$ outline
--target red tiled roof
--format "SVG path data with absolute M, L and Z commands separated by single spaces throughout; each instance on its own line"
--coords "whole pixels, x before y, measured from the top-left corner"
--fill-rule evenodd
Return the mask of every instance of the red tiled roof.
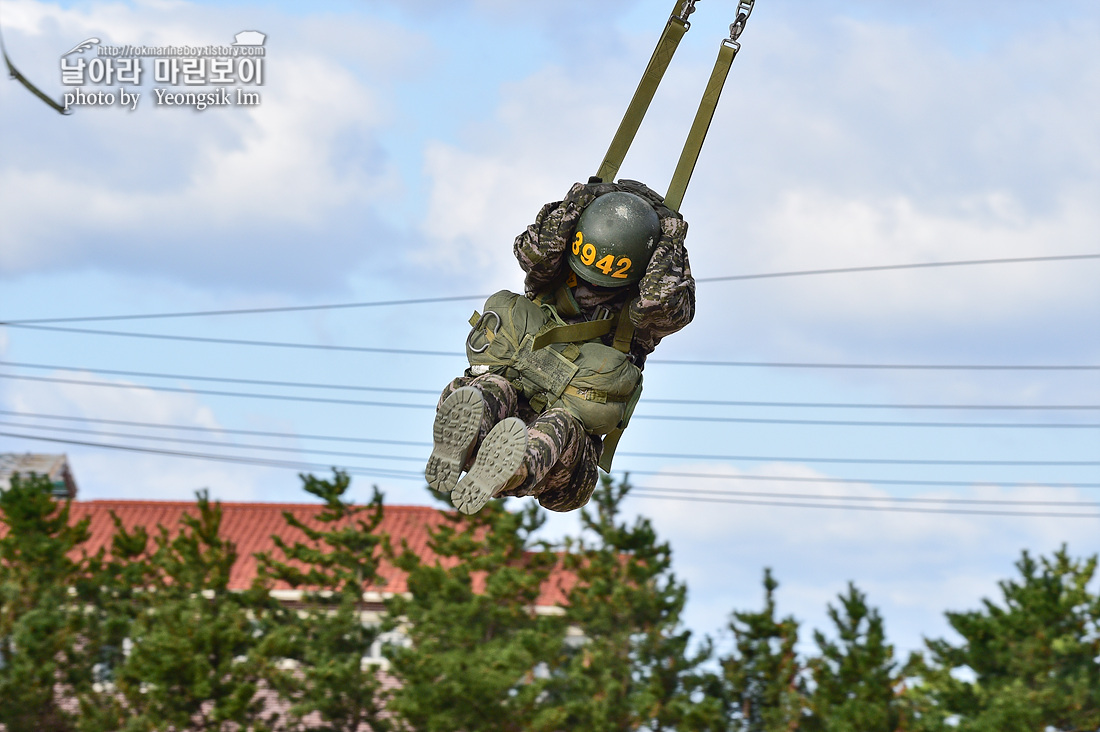
M 231 589 L 244 589 L 250 585 L 257 572 L 256 552 L 270 552 L 278 559 L 283 558 L 271 538 L 275 534 L 289 544 L 305 540 L 305 536 L 298 530 L 288 526 L 283 514 L 287 511 L 307 526 L 321 528 L 322 524 L 315 519 L 323 506 L 314 504 L 221 503 L 222 515 L 221 536 L 237 545 L 238 558 L 231 573 L 229 585 Z M 71 512 L 73 522 L 88 516 L 90 539 L 83 547 L 90 555 L 102 548 L 109 548 L 115 528 L 110 513 L 114 512 L 128 531 L 142 525 L 153 534 L 159 524 L 174 535 L 178 532 L 182 515 L 198 513 L 194 502 L 98 500 L 73 502 Z M 428 547 L 429 531 L 445 521 L 442 511 L 422 506 L 385 505 L 380 531 L 389 535 L 394 548 L 399 550 L 403 540 L 423 561 L 432 562 L 438 560 Z M 565 605 L 565 594 L 573 583 L 573 576 L 558 565 L 543 586 L 538 606 Z M 405 573 L 383 559 L 379 569 L 384 585 L 367 588 L 387 593 L 401 593 L 407 590 Z

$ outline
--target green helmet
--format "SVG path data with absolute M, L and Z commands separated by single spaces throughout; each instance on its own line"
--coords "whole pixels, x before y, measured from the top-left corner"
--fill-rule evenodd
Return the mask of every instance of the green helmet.
M 638 195 L 617 190 L 599 196 L 584 209 L 579 219 L 571 251 L 567 258 L 568 266 L 582 279 L 597 286 L 620 287 L 635 283 L 643 276 L 655 246 L 661 235 L 660 219 L 651 205 Z

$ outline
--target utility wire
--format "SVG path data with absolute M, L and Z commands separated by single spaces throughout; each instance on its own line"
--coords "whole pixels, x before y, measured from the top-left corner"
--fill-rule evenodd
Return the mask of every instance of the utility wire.
M 1007 423 L 985 422 L 921 422 L 787 419 L 737 417 L 711 417 L 695 415 L 655 415 L 639 414 L 632 419 L 689 422 L 719 422 L 723 423 L 869 427 L 934 428 L 1002 428 L 1027 429 L 1065 429 L 1100 428 L 1100 423 Z M 395 402 L 379 402 L 321 397 L 227 391 L 164 386 L 92 381 L 85 380 L 0 373 L 0 379 L 11 379 L 110 388 L 246 398 L 344 405 L 414 409 L 435 409 L 435 403 L 422 404 Z
M 943 509 L 902 506 L 872 506 L 848 504 L 842 505 L 799 502 L 757 500 L 742 498 L 693 497 L 633 491 L 625 496 L 646 499 L 712 503 L 721 503 L 775 507 L 846 510 L 935 514 L 978 515 L 1011 517 L 1066 518 L 1100 518 L 1100 514 L 1009 511 L 998 511 L 978 509 Z
M 618 472 L 631 475 L 648 475 L 702 479 L 743 480 L 848 484 L 918 485 L 923 486 L 969 486 L 977 484 L 986 484 L 1009 487 L 1100 488 L 1100 483 L 1058 483 L 1042 481 L 1016 482 L 971 480 L 967 481 L 868 479 L 841 479 L 795 476 L 762 476 L 725 473 L 696 473 L 688 472 L 627 470 Z M 293 448 L 281 446 L 229 443 L 223 441 L 199 440 L 166 436 L 111 432 L 90 429 L 48 426 L 0 421 L 0 426 L 41 431 L 86 434 L 108 437 L 182 443 L 232 448 L 281 451 L 285 452 Z M 423 462 L 423 456 L 396 456 L 297 448 L 300 452 L 323 455 L 415 462 Z M 419 447 L 429 447 L 433 443 L 403 443 L 414 444 Z M 299 436 L 283 433 L 281 437 L 294 438 Z
M 782 501 L 755 501 L 727 497 L 740 495 L 751 496 L 806 498 L 814 500 L 857 501 L 873 500 L 896 503 L 928 502 L 943 505 L 989 504 L 998 505 L 1048 505 L 1052 506 L 1083 505 L 1095 506 L 1094 503 L 1077 502 L 964 499 L 937 499 L 871 498 L 859 496 L 818 496 L 798 494 L 777 494 L 728 491 L 723 492 L 689 491 L 698 494 L 714 493 L 722 497 L 701 497 L 683 494 L 679 489 L 648 487 L 627 494 L 651 498 L 724 503 L 744 503 L 760 505 L 817 508 L 846 508 L 860 510 L 896 511 L 1013 516 L 1031 516 L 1089 518 L 1100 518 L 1100 514 L 1058 514 L 977 510 L 950 508 L 914 508 L 907 506 L 872 506 L 853 503 L 811 504 Z M 143 453 L 298 470 L 325 470 L 331 467 L 313 463 L 275 460 L 220 454 L 201 453 L 67 439 L 1 432 L 0 436 Z M 346 468 L 346 472 L 381 477 L 422 481 L 422 476 L 419 472 L 370 469 L 358 467 Z M 671 491 L 674 495 L 664 495 L 657 491 Z
M 786 462 L 846 464 L 919 465 L 994 466 L 1038 466 L 1085 467 L 1100 466 L 1100 461 L 1042 461 L 919 459 L 873 458 L 840 458 L 732 455 L 698 454 L 617 451 L 615 455 L 642 458 L 717 461 L 772 462 Z
M 252 314 L 312 311 L 426 304 L 487 299 L 490 295 L 478 294 L 427 298 L 314 305 L 196 311 L 138 314 L 27 319 L 8 321 L 0 321 L 0 325 L 17 325 L 74 322 L 133 320 L 142 319 L 157 319 Z
M 716 417 L 693 415 L 658 415 L 642 414 L 633 416 L 632 419 L 686 422 L 707 422 L 753 424 L 769 424 L 827 426 L 901 427 L 964 428 L 1040 428 L 1057 429 L 1100 428 L 1100 423 L 1000 423 L 876 421 L 824 420 L 782 419 L 735 417 Z
M 7 323 L 8 327 L 45 331 L 163 340 L 205 343 L 300 349 L 405 355 L 424 356 L 465 357 L 464 353 L 456 352 L 357 346 L 348 346 L 239 339 L 232 339 L 164 334 L 88 329 L 54 326 Z
M 198 453 L 128 445 L 122 445 L 4 432 L 0 432 L 0 437 L 5 437 L 100 448 L 169 456 L 255 465 L 263 467 L 272 467 L 299 470 L 330 470 L 334 466 L 315 463 L 277 460 L 218 454 Z M 416 479 L 423 482 L 423 474 L 411 471 L 380 470 L 358 466 L 346 468 L 348 473 L 400 479 Z
M 374 438 L 321 435 L 265 431 L 164 424 L 139 421 L 121 420 L 32 413 L 7 410 L 0 410 L 1 415 L 40 419 L 84 422 L 159 429 L 206 432 L 254 436 L 341 442 L 383 444 L 418 447 L 431 447 L 433 443 L 425 441 L 409 441 Z
M 423 456 L 400 456 L 339 451 L 334 451 L 319 449 L 293 448 L 285 446 L 230 443 L 223 441 L 204 440 L 156 435 L 144 435 L 74 428 L 39 426 L 4 421 L 0 421 L 0 426 L 15 428 L 30 429 L 54 432 L 89 434 L 101 437 L 110 437 L 180 443 L 238 449 L 286 452 L 295 451 L 312 454 L 334 456 L 424 463 Z
M 1085 488 L 1100 488 L 1100 483 L 1071 483 L 1036 480 L 1030 481 L 971 480 L 965 481 L 933 480 L 886 479 L 872 478 L 838 478 L 795 476 L 769 476 L 728 473 L 702 473 L 656 470 L 631 470 L 618 471 L 630 476 L 641 475 L 741 481 L 802 482 L 806 483 L 898 485 L 917 486 L 963 487 L 977 485 L 994 485 L 1000 487 Z
M 1018 506 L 1079 506 L 1100 509 L 1100 503 L 1093 501 L 1057 501 L 1039 500 L 932 498 L 881 496 L 831 495 L 774 492 L 727 490 L 715 490 L 646 486 L 637 486 L 636 489 L 648 491 L 663 491 L 675 494 L 694 494 L 720 496 L 733 496 L 778 499 L 797 499 L 866 502 L 883 502 L 943 505 L 995 505 Z
M 863 464 L 917 465 L 1084 467 L 1100 466 L 1100 461 L 951 460 L 919 459 L 847 458 L 823 458 L 796 456 L 720 455 L 618 451 L 616 455 L 627 457 L 734 462 L 785 462 Z M 421 447 L 429 447 L 432 443 L 367 438 L 229 429 L 155 423 L 147 422 L 45 414 L 6 410 L 0 410 L 0 414 L 25 418 L 71 421 L 162 429 L 216 432 L 234 434 L 329 441 L 381 443 Z M 642 475 L 642 471 L 631 471 Z
M 795 277 L 893 270 L 983 265 L 1076 260 L 1100 259 L 1100 254 L 1069 255 L 992 259 L 904 264 L 793 271 L 773 273 L 696 278 L 696 282 L 704 283 L 724 281 L 739 281 L 757 279 Z
M 440 390 L 354 385 L 329 384 L 325 383 L 269 380 L 191 375 L 171 374 L 165 373 L 121 370 L 14 362 L 0 360 L 0 366 L 4 366 L 29 369 L 85 372 L 109 375 L 183 380 L 301 388 L 419 394 L 439 396 Z
M 315 403 L 378 407 L 386 407 L 416 409 L 435 409 L 435 404 L 420 404 L 379 402 L 360 400 L 274 394 L 267 394 L 186 388 L 154 385 L 128 384 L 25 375 L 0 374 L 0 379 L 13 379 L 52 383 L 59 383 L 88 386 L 137 390 L 146 390 L 175 393 L 194 394 Z
M 158 313 L 25 319 L 0 321 L 0 325 L 18 325 L 75 322 L 131 320 L 291 312 L 411 305 L 487 299 L 487 294 L 426 298 L 313 305 Z M 697 278 L 696 282 L 702 283 L 824 275 L 894 270 L 1059 261 L 1100 259 L 1100 254 L 1065 255 L 919 263 L 807 270 Z
M 337 345 L 221 338 L 89 329 L 54 326 L 7 323 L 9 327 L 55 332 L 162 340 L 297 349 L 461 358 L 465 358 L 465 354 L 460 352 Z M 786 368 L 877 370 L 977 370 L 1016 371 L 1100 371 L 1100 365 L 993 364 L 966 365 L 952 364 L 886 364 L 770 362 L 648 359 L 647 363 L 667 365 Z
M 796 408 L 862 409 L 966 410 L 1000 410 L 1011 411 L 1054 410 L 1059 411 L 1082 410 L 1100 410 L 1100 405 L 1021 405 L 876 403 L 802 402 L 708 400 L 646 397 L 646 404 L 671 404 L 696 406 Z M 85 372 L 108 375 L 166 379 L 319 389 L 419 394 L 437 396 L 440 390 L 319 383 L 190 375 L 95 368 L 79 366 L 51 365 L 20 362 L 0 361 L 0 366 L 44 370 Z

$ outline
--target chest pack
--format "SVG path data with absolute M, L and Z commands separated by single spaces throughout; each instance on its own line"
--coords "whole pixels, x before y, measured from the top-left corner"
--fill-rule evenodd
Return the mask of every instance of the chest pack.
M 630 360 L 625 350 L 604 345 L 600 340 L 604 335 L 622 328 L 622 321 L 629 323 L 627 307 L 616 317 L 571 324 L 563 321 L 552 298 L 542 298 L 537 302 L 503 289 L 487 300 L 481 313 L 475 311 L 470 320 L 472 328 L 466 342 L 467 357 L 474 373 L 495 373 L 503 376 L 525 396 L 536 411 L 562 407 L 578 418 L 588 433 L 606 436 L 599 467 L 609 472 L 617 443 L 641 395 L 642 373 Z M 616 333 L 616 346 L 623 339 Z M 627 336 L 625 349 L 630 348 Z

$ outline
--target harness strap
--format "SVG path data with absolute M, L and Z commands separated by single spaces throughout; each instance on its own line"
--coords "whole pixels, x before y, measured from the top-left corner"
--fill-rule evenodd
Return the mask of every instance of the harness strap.
M 609 318 L 601 320 L 591 321 L 553 327 L 538 335 L 534 340 L 533 350 L 538 350 L 550 344 L 557 343 L 572 343 L 589 341 L 610 333 L 615 324 L 614 319 Z
M 674 211 L 678 211 L 681 204 L 712 119 L 725 81 L 740 45 L 729 39 L 723 39 L 716 61 L 676 167 L 664 200 L 665 205 Z
M 668 20 L 656 47 L 598 171 L 596 177 L 605 182 L 613 182 L 646 113 L 658 86 L 674 54 L 681 39 L 690 26 L 685 17 L 690 11 L 680 10 L 681 6 L 694 4 L 677 0 L 673 15 Z
M 629 316 L 630 305 L 635 301 L 631 300 L 630 302 L 626 303 L 620 312 L 616 326 L 614 338 L 613 347 L 620 352 L 630 354 L 632 340 L 635 332 L 635 327 Z

